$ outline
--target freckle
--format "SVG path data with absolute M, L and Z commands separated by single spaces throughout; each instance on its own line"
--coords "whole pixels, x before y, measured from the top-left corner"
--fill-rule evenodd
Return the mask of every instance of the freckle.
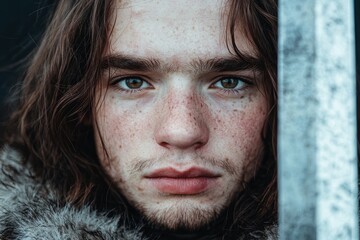
M 143 192 L 144 190 L 144 189 L 140 187 L 136 188 L 139 190 L 137 191 Z
M 217 130 L 216 126 L 214 129 L 213 127 L 213 130 Z
M 249 101 L 252 102 L 253 102 L 253 96 L 251 94 L 249 97 Z
M 119 148 L 122 148 L 122 145 L 119 145 Z
M 192 115 L 190 112 L 189 114 L 190 118 Z
M 239 110 L 235 109 L 232 111 L 236 112 Z

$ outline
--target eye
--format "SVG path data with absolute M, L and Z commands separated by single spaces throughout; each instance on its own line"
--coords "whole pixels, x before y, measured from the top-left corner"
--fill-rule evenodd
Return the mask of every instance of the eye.
M 137 90 L 141 90 L 146 89 L 151 87 L 151 85 L 146 81 L 139 77 L 135 77 L 126 77 L 118 79 L 113 82 L 114 86 L 116 84 L 120 89 L 126 91 Z
M 240 90 L 248 85 L 247 81 L 244 80 L 240 78 L 234 77 L 225 77 L 215 82 L 211 87 L 213 88 L 217 88 L 225 90 Z

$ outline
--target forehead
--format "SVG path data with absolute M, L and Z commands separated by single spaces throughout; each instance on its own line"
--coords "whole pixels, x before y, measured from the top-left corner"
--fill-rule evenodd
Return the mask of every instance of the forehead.
M 189 0 L 183 0 L 179 1 L 171 0 L 127 0 L 125 1 L 118 1 L 116 12 L 116 17 L 114 30 L 110 38 L 110 51 L 126 55 L 130 55 L 140 57 L 149 56 L 159 58 L 172 64 L 193 59 L 212 57 L 224 57 L 230 54 L 226 44 L 226 35 L 227 5 L 225 0 L 203 0 L 199 1 Z M 239 49 L 250 55 L 254 52 L 247 40 L 241 34 L 236 34 Z

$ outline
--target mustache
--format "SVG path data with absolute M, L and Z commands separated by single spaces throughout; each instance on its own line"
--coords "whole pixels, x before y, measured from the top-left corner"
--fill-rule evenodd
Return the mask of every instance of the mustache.
M 164 157 L 152 158 L 137 158 L 134 160 L 135 164 L 131 167 L 130 172 L 132 174 L 136 174 L 146 169 L 152 168 L 154 166 L 168 166 L 173 163 L 186 162 L 201 167 L 216 167 L 224 170 L 230 174 L 235 175 L 239 174 L 239 169 L 241 173 L 241 169 L 230 162 L 229 158 L 218 159 L 220 158 L 207 157 L 201 156 L 196 156 L 189 161 L 185 161 L 185 160 L 174 157 L 168 156 L 162 156 Z

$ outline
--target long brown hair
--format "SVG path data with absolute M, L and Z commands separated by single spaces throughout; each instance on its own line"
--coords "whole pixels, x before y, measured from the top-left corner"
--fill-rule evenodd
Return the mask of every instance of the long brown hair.
M 258 81 L 258 86 L 267 99 L 269 107 L 268 115 L 263 130 L 263 141 L 265 145 L 265 154 L 259 169 L 256 175 L 250 182 L 246 184 L 245 189 L 241 194 L 230 210 L 229 225 L 240 231 L 251 231 L 265 227 L 267 225 L 277 223 L 278 203 L 277 176 L 277 33 L 277 0 L 232 0 L 230 3 L 230 11 L 228 21 L 228 37 L 230 41 L 228 48 L 234 51 L 240 59 L 243 55 L 237 46 L 235 34 L 236 30 L 241 30 L 245 35 L 252 45 L 257 51 L 257 57 L 262 64 L 262 73 Z
M 99 83 L 101 71 L 100 62 L 108 46 L 108 40 L 113 26 L 115 1 L 105 0 L 86 0 L 70 1 L 59 1 L 42 41 L 28 68 L 22 86 L 19 100 L 20 104 L 11 121 L 8 137 L 8 144 L 18 148 L 22 153 L 26 162 L 30 163 L 38 177 L 44 181 L 50 181 L 64 199 L 79 206 L 92 199 L 97 191 L 105 182 L 105 177 L 99 166 L 94 146 L 93 128 L 90 123 L 95 105 L 95 90 Z M 276 158 L 276 104 L 277 100 L 276 81 L 277 55 L 277 0 L 231 0 L 228 19 L 229 47 L 241 58 L 241 53 L 236 44 L 235 32 L 241 23 L 242 30 L 256 49 L 264 69 L 261 81 L 261 88 L 268 100 L 270 108 L 267 121 L 264 127 L 263 135 L 265 146 L 265 155 L 258 173 L 254 179 L 249 183 L 232 208 L 231 224 L 246 230 L 251 230 L 249 226 L 258 226 L 266 222 L 276 222 L 277 207 Z
M 94 103 L 95 89 L 100 78 L 100 63 L 110 35 L 113 6 L 113 1 L 99 0 L 65 1 L 59 1 L 57 6 L 40 45 L 30 63 L 20 90 L 20 105 L 10 122 L 9 141 L 10 145 L 20 148 L 25 160 L 32 165 L 37 176 L 46 181 L 50 181 L 66 200 L 80 205 L 84 203 L 102 178 L 97 162 L 93 141 L 92 126 L 88 123 L 91 118 Z

